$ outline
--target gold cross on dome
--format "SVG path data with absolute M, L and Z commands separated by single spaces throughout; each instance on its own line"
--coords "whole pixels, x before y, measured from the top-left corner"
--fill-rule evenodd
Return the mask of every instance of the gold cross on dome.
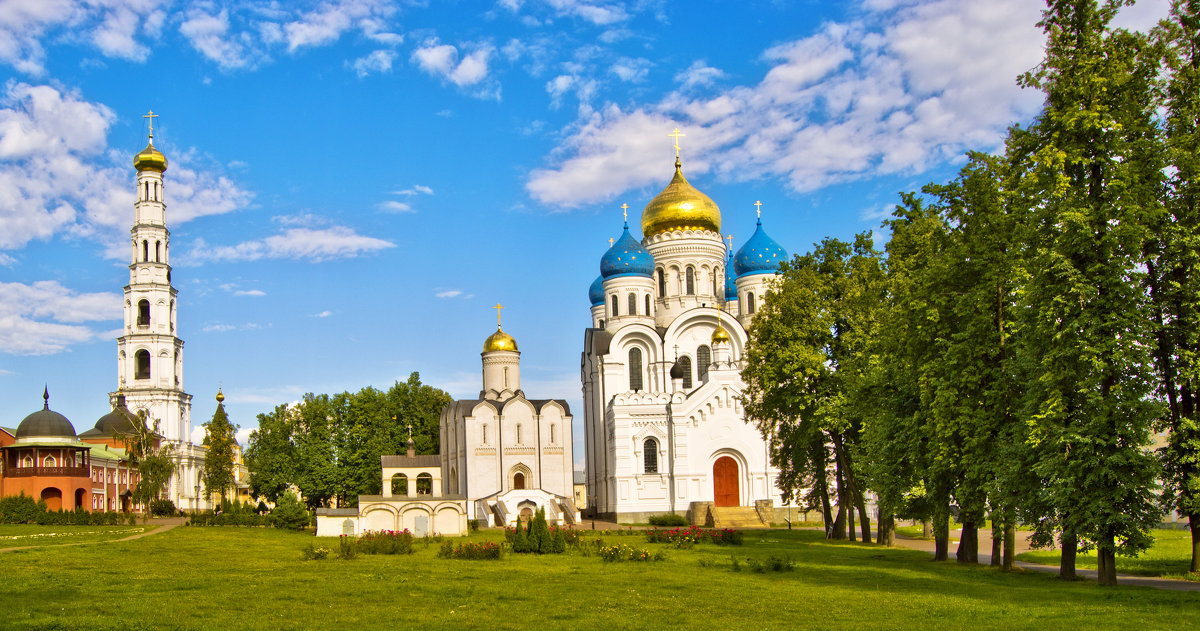
M 501 325 L 501 312 L 500 310 L 504 308 L 499 302 L 494 308 L 497 310 L 497 319 L 498 329 Z
M 729 244 L 729 248 L 732 249 L 732 242 L 733 238 L 732 234 L 728 234 L 730 235 L 727 235 L 727 240 Z
M 676 154 L 677 160 L 680 156 L 680 152 L 681 148 L 678 142 L 678 137 L 684 137 L 686 134 L 681 133 L 679 129 L 675 128 L 672 134 L 667 135 L 674 138 L 674 149 L 676 150 Z
M 615 240 L 616 239 L 610 238 L 608 239 L 610 247 L 614 244 Z
M 143 115 L 143 118 L 147 118 L 149 123 L 149 136 L 152 140 L 153 134 L 153 118 L 159 117 L 159 115 L 154 114 L 151 109 L 146 115 Z
M 628 220 L 628 210 L 629 206 L 627 203 L 623 203 L 621 207 L 623 211 L 623 216 L 625 221 L 627 222 Z
M 756 206 L 756 211 L 758 218 L 761 218 L 761 209 L 762 203 L 761 201 L 757 201 L 753 204 Z

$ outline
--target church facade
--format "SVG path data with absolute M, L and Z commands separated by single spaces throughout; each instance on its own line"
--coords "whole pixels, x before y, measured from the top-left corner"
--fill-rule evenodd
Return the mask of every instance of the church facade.
M 775 485 L 779 471 L 770 464 L 768 445 L 755 425 L 746 422 L 741 398 L 746 386 L 739 374 L 748 338 L 747 329 L 786 252 L 764 232 L 760 221 L 755 233 L 735 254 L 722 236 L 719 206 L 685 179 L 677 156 L 674 176 L 665 189 L 646 205 L 641 218 L 642 240 L 634 239 L 627 226 L 600 261 L 600 274 L 589 290 L 591 325 L 585 332 L 581 364 L 584 411 L 587 513 L 624 522 L 644 522 L 650 515 L 668 513 L 686 514 L 694 524 L 712 520 L 714 514 L 741 506 L 744 519 L 766 523 L 772 520 L 781 496 Z

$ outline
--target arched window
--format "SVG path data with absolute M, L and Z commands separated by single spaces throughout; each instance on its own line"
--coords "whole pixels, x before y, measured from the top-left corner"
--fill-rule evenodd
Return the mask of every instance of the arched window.
M 685 294 L 689 295 L 695 295 L 695 272 L 693 268 L 689 266 L 686 270 L 685 278 L 686 288 Z
M 488 444 L 488 427 L 486 423 L 481 425 L 482 437 L 482 444 Z
M 521 490 L 525 489 L 525 475 L 521 472 L 516 472 L 513 477 L 513 483 L 512 488 L 515 490 Z
M 431 474 L 427 473 L 421 473 L 417 475 L 416 482 L 416 487 L 417 495 L 432 495 L 433 490 L 432 487 L 433 480 Z
M 640 348 L 631 348 L 628 355 L 629 373 L 629 384 L 630 390 L 639 391 L 643 388 L 642 371 L 642 354 Z
M 630 315 L 636 315 L 637 311 L 637 303 L 636 294 L 630 293 L 628 296 L 627 313 Z
M 144 183 L 144 192 L 143 199 L 147 201 L 150 197 L 150 184 L 148 181 Z
M 148 300 L 144 299 L 139 301 L 138 306 L 138 310 L 137 325 L 143 327 L 150 325 L 150 304 Z
M 522 444 L 522 425 L 518 423 L 515 428 L 516 441 L 517 445 Z
M 43 467 L 56 467 L 56 461 L 53 455 L 47 455 L 43 462 Z
M 156 250 L 155 261 L 158 262 L 162 261 L 161 241 L 156 241 Z
M 615 294 L 611 296 L 611 314 L 614 318 L 619 315 L 618 308 L 618 298 Z
M 150 379 L 150 353 L 144 349 L 135 352 L 135 379 Z
M 148 240 L 144 240 L 142 246 L 143 244 L 143 250 L 142 261 L 149 261 L 148 252 Z
M 712 292 L 713 296 L 721 297 L 721 293 L 717 290 L 719 289 L 718 275 L 714 273 L 713 278 Z
M 703 381 L 707 375 L 712 356 L 710 348 L 706 345 L 701 345 L 697 350 L 697 369 L 699 379 Z
M 658 268 L 657 272 L 658 286 L 658 294 L 660 298 L 666 297 L 666 284 L 665 273 L 662 268 Z
M 747 312 L 750 314 L 754 314 L 756 309 L 755 300 L 755 294 L 751 292 L 747 294 Z
M 684 371 L 683 382 L 683 387 L 689 390 L 692 386 L 692 365 L 691 358 L 685 355 L 678 360 Z
M 550 428 L 550 444 L 556 444 L 557 440 L 556 431 L 556 424 L 551 423 Z
M 406 475 L 402 473 L 393 474 L 391 481 L 391 493 L 394 495 L 398 495 L 403 496 L 408 494 L 408 479 Z
M 644 468 L 644 472 L 649 474 L 658 473 L 658 441 L 654 438 L 647 438 L 644 442 L 643 446 Z

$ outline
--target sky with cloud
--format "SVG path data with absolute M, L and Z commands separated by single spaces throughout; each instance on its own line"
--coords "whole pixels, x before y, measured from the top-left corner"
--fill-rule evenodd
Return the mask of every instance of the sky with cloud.
M 621 203 L 629 203 L 635 233 L 641 209 L 669 180 L 675 155 L 670 131 L 679 128 L 685 174 L 717 202 L 736 249 L 754 230 L 754 201 L 762 200 L 764 227 L 793 254 L 824 238 L 877 229 L 902 192 L 952 176 L 967 150 L 997 150 L 1010 124 L 1026 122 L 1040 109 L 1041 95 L 1017 88 L 1015 78 L 1041 60 L 1040 1 L 862 0 L 847 2 L 604 0 L 500 0 L 495 2 L 176 0 L 8 0 L 0 6 L 0 394 L 0 425 L 13 427 L 39 406 L 42 386 L 81 432 L 107 411 L 107 393 L 116 387 L 115 360 L 134 194 L 132 156 L 147 144 L 147 110 L 154 110 L 154 145 L 167 155 L 166 191 L 187 389 L 195 396 L 194 425 L 210 418 L 218 383 L 234 422 L 252 429 L 257 414 L 310 393 L 381 387 L 419 371 L 424 381 L 464 397 L 477 395 L 480 345 L 495 325 L 495 304 L 523 351 L 522 383 L 530 396 L 565 398 L 579 411 L 578 352 L 589 317 L 586 293 L 609 241 L 621 231 Z M 1166 13 L 1166 0 L 1141 0 L 1118 18 L 1125 28 L 1145 29 Z

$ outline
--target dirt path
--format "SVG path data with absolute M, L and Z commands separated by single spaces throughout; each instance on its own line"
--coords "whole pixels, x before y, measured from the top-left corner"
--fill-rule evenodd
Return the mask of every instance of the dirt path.
M 1118 574 L 1118 585 L 1140 586 L 1166 590 L 1200 592 L 1200 582 L 1172 579 Z M 934 541 L 908 537 L 897 534 L 895 545 L 934 553 Z M 990 565 L 992 543 L 990 530 L 979 529 L 979 564 Z M 1016 561 L 1015 565 L 1022 570 L 1056 574 L 1060 571 L 1058 566 L 1036 564 Z M 952 559 L 958 543 L 961 530 L 951 531 L 950 554 Z M 1018 534 L 1016 549 L 1017 554 L 1028 551 L 1030 547 L 1026 539 Z M 1077 569 L 1077 575 L 1095 582 L 1098 573 L 1094 570 Z
M 91 545 L 95 545 L 136 540 L 147 536 L 161 534 L 174 528 L 180 523 L 174 523 L 170 520 L 157 520 L 146 525 L 154 527 L 147 530 L 133 534 L 124 538 L 101 541 L 89 541 L 59 544 L 44 546 L 20 546 L 8 548 L 0 548 L 0 553 L 5 553 L 22 550 Z

